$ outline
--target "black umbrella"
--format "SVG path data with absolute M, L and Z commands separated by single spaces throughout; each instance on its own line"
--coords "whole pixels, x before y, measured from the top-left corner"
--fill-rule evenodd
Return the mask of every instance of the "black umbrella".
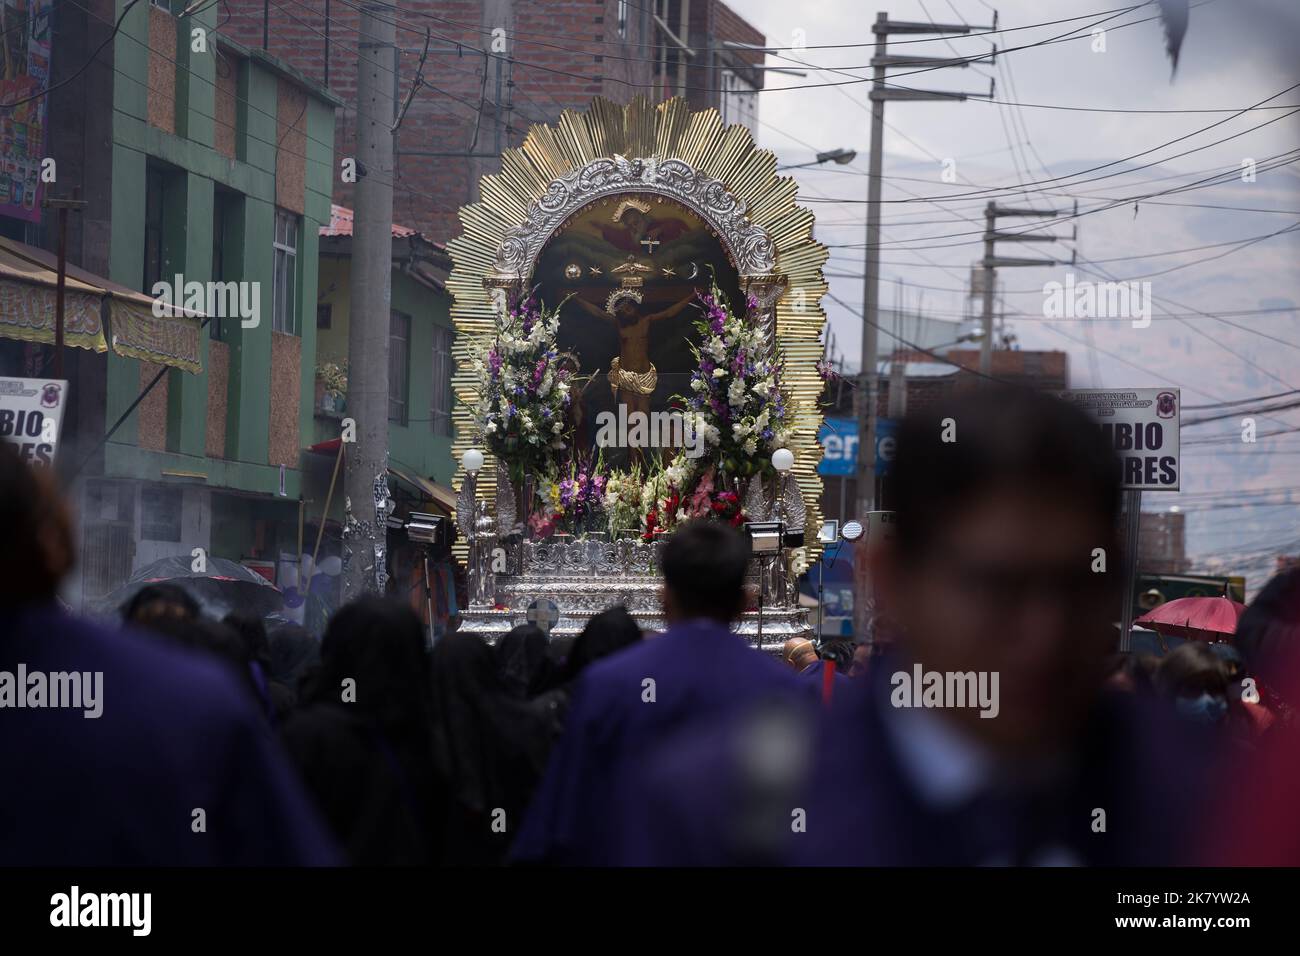
M 221 617 L 232 611 L 261 618 L 282 608 L 283 596 L 280 590 L 259 574 L 238 563 L 226 559 L 206 557 L 203 571 L 192 570 L 195 559 L 186 554 L 160 559 L 135 572 L 126 583 L 99 602 L 105 610 L 118 609 L 147 584 L 168 582 L 182 587 L 200 603 L 206 612 L 216 617 Z

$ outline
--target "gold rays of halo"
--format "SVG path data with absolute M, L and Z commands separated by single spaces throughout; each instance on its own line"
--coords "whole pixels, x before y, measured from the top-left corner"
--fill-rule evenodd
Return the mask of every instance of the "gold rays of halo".
M 521 146 L 503 151 L 500 172 L 480 178 L 480 201 L 460 208 L 461 234 L 447 245 L 454 264 L 447 285 L 454 298 L 451 314 L 457 333 L 454 355 L 458 364 L 452 383 L 455 396 L 453 454 L 458 464 L 462 453 L 476 443 L 471 409 L 477 401 L 479 384 L 468 363 L 473 341 L 495 334 L 494 305 L 483 280 L 493 274 L 497 251 L 508 230 L 525 224 L 530 207 L 544 197 L 553 181 L 600 158 L 682 160 L 703 174 L 721 181 L 734 197 L 746 203 L 748 221 L 766 230 L 775 248 L 775 271 L 786 278 L 789 287 L 776 305 L 776 340 L 783 359 L 782 382 L 789 396 L 796 429 L 790 445 L 796 459 L 793 471 L 806 506 L 806 546 L 794 555 L 796 571 L 812 561 L 821 550 L 817 541 L 822 483 L 816 469 L 821 456 L 816 434 L 823 418 L 818 404 L 823 384 L 816 365 L 824 353 L 820 335 L 826 319 L 820 300 L 829 289 L 821 271 L 829 251 L 813 238 L 814 214 L 797 204 L 795 179 L 777 176 L 775 154 L 757 147 L 749 130 L 740 125 L 724 126 L 717 110 L 692 111 L 681 96 L 653 105 L 642 95 L 623 105 L 597 96 L 586 111 L 565 110 L 555 125 L 533 125 Z M 494 493 L 495 463 L 484 447 L 487 462 L 479 478 L 479 493 L 491 499 Z M 464 474 L 458 465 L 453 485 L 459 490 Z

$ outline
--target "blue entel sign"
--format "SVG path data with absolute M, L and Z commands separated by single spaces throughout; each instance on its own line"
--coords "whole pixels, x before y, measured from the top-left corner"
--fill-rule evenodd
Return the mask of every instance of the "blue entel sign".
M 851 476 L 856 473 L 859 439 L 856 418 L 826 418 L 818 431 L 818 440 L 823 450 L 823 456 L 817 471 L 824 476 Z M 892 419 L 878 419 L 876 433 L 875 471 L 877 475 L 888 475 L 895 453 L 897 421 Z

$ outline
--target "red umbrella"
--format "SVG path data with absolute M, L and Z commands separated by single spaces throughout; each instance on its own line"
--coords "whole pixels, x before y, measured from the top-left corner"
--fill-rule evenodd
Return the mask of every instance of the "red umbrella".
M 1245 609 L 1245 605 L 1224 597 L 1187 597 L 1173 600 L 1162 604 L 1138 618 L 1134 623 L 1144 625 L 1163 634 L 1183 637 L 1189 639 L 1214 640 L 1220 635 L 1230 635 L 1235 633 L 1237 623 Z

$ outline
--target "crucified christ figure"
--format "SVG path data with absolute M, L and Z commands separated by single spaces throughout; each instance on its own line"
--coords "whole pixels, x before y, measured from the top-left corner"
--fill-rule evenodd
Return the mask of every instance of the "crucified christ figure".
M 583 309 L 597 318 L 615 323 L 620 343 L 620 355 L 612 360 L 608 376 L 612 392 L 627 405 L 629 413 L 637 410 L 649 414 L 651 397 L 657 384 L 657 371 L 649 359 L 649 342 L 651 327 L 657 322 L 677 315 L 696 297 L 694 291 L 660 311 L 644 314 L 640 311 L 641 297 L 639 291 L 621 288 L 613 293 L 604 309 L 580 297 L 575 299 Z

